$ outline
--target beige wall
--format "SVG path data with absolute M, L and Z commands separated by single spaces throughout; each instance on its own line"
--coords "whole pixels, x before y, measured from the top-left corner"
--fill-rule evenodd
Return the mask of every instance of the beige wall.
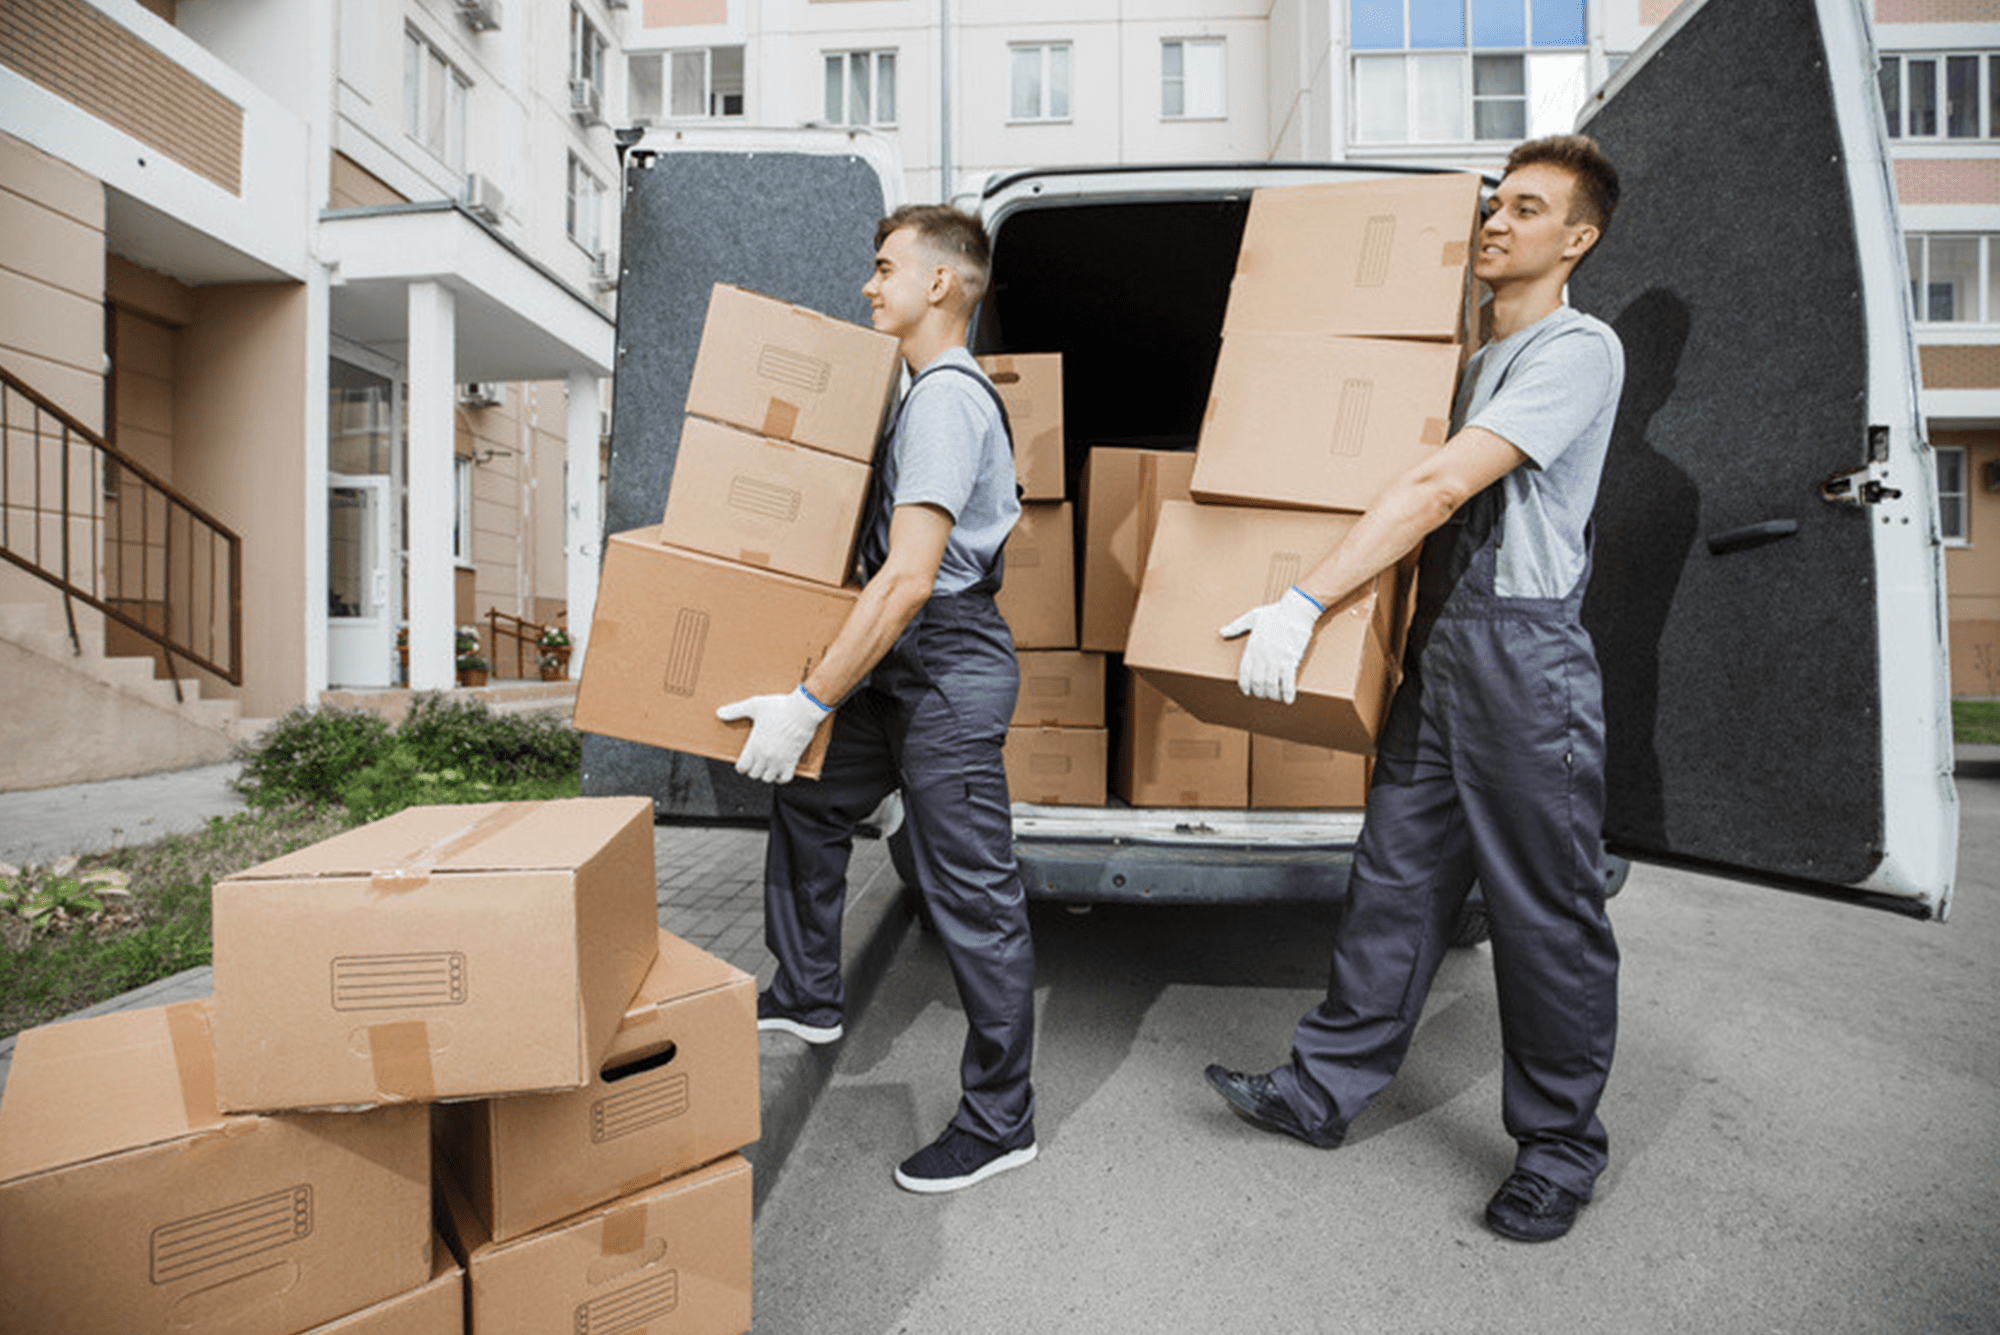
M 103 188 L 94 178 L 8 136 L 0 135 L 0 363 L 93 430 L 102 431 L 105 268 L 105 205 Z
M 2000 696 L 2000 492 L 1986 489 L 1985 472 L 1990 463 L 2000 460 L 2000 430 L 1937 430 L 1931 432 L 1932 445 L 1964 447 L 1967 451 L 1967 542 L 1945 550 L 1945 572 L 1950 639 L 1951 687 L 1954 696 Z
M 478 621 L 486 654 L 494 663 L 497 675 L 514 676 L 513 643 L 492 644 L 486 615 L 490 609 L 545 624 L 566 606 L 566 569 L 563 547 L 565 503 L 564 478 L 568 402 L 565 386 L 558 382 L 525 382 L 506 385 L 504 402 L 491 408 L 460 408 L 458 454 L 474 458 L 472 570 L 460 572 L 460 622 Z M 523 675 L 536 675 L 532 656 L 523 663 Z
M 404 197 L 344 154 L 333 153 L 331 163 L 329 207 L 334 209 L 379 206 L 407 202 Z
M 305 666 L 300 592 L 305 580 L 303 533 L 306 385 L 307 347 L 307 297 L 302 284 L 204 286 L 193 293 L 193 321 L 177 335 L 174 409 L 175 483 L 187 496 L 241 536 L 245 684 L 239 691 L 215 682 L 211 694 L 239 696 L 248 717 L 275 717 L 304 700 Z

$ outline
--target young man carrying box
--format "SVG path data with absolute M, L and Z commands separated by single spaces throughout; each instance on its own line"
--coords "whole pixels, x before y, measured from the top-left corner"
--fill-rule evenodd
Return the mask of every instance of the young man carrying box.
M 897 1184 L 915 1192 L 949 1192 L 1028 1162 L 1036 1156 L 1031 1083 L 1033 957 L 1024 891 L 1014 857 L 1003 748 L 1020 681 L 1011 636 L 992 599 L 1001 577 L 1001 548 L 1020 514 L 1007 423 L 997 395 L 964 346 L 968 324 L 989 279 L 991 246 L 979 222 L 953 208 L 933 205 L 902 208 L 878 225 L 875 274 L 865 287 L 876 329 L 896 336 L 914 379 L 885 436 L 860 552 L 867 582 L 843 630 L 797 690 L 725 704 L 717 716 L 755 721 L 735 768 L 776 788 L 766 866 L 766 938 L 779 965 L 771 989 L 759 999 L 759 1025 L 823 1044 L 841 1037 L 840 927 L 853 829 L 888 795 L 901 789 L 918 877 L 968 1016 L 959 1109 L 938 1139 L 898 1167 Z M 835 719 L 820 778 L 791 783 L 799 757 L 827 714 Z
M 1380 737 L 1364 826 L 1337 935 L 1327 998 L 1297 1024 L 1290 1062 L 1263 1076 L 1208 1067 L 1208 1079 L 1243 1119 L 1323 1148 L 1337 1147 L 1351 1121 L 1398 1070 L 1461 901 L 1477 876 L 1488 902 L 1504 1050 L 1503 1121 L 1518 1145 L 1515 1169 L 1486 1207 L 1487 1226 L 1509 1238 L 1543 1242 L 1566 1234 L 1607 1161 L 1607 1137 L 1596 1113 L 1613 1055 L 1618 954 L 1603 903 L 1604 724 L 1599 666 L 1579 616 L 1589 571 L 1590 517 L 1622 387 L 1623 350 L 1609 327 L 1562 304 L 1565 281 L 1610 224 L 1618 176 L 1592 140 L 1571 135 L 1522 144 L 1511 156 L 1481 229 L 1473 273 L 1492 288 L 1493 340 L 1466 365 L 1450 438 L 1436 456 L 1393 482 L 1329 557 L 1283 597 L 1222 628 L 1226 638 L 1248 633 L 1238 678 L 1245 694 L 1288 701 L 1321 612 L 1426 539 L 1404 677 Z

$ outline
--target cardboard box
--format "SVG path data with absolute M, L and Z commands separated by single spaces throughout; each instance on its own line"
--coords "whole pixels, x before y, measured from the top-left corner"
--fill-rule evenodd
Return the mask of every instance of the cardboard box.
M 1026 651 L 1019 654 L 1020 688 L 1011 726 L 1104 727 L 1106 722 L 1106 667 L 1104 655 L 1065 650 Z
M 1391 481 L 1433 456 L 1447 439 L 1458 368 L 1457 349 L 1450 345 L 1379 339 L 1329 338 L 1243 333 L 1226 338 L 1213 379 L 1190 489 L 1198 501 L 1361 512 L 1371 508 Z
M 725 284 L 713 289 L 685 403 L 685 412 L 734 425 L 764 436 L 824 450 L 866 463 L 871 461 L 901 372 L 899 342 L 890 336 Z
M 1084 650 L 1123 653 L 1141 576 L 1152 543 L 1160 506 L 1165 500 L 1187 500 L 1197 457 L 1191 452 L 1099 447 L 1089 450 L 1082 484 L 1084 544 L 1082 595 L 1079 642 Z
M 1132 806 L 1240 809 L 1248 805 L 1250 793 L 1250 734 L 1242 729 L 1206 723 L 1128 669 L 1124 693 L 1125 706 L 1112 789 Z
M 670 1335 L 740 1335 L 751 1328 L 752 1228 L 751 1168 L 741 1156 L 735 1156 L 587 1211 L 523 1238 L 492 1241 L 448 1172 L 440 1174 L 440 1188 L 454 1246 L 467 1271 L 471 1330 L 478 1335 L 543 1335 L 547 1332 L 655 1332 Z
M 288 1335 L 418 1287 L 432 1277 L 427 1111 L 406 1106 L 341 1116 L 225 1116 L 217 1107 L 209 998 L 46 1026 L 19 1036 L 0 1109 L 0 1328 L 14 1335 L 199 1331 L 207 1335 Z
M 1291 704 L 1243 696 L 1236 683 L 1243 643 L 1223 640 L 1217 631 L 1247 610 L 1274 600 L 1325 557 L 1352 516 L 1171 502 L 1164 504 L 1127 646 L 1125 662 L 1203 721 L 1371 755 L 1391 687 L 1392 665 L 1384 641 L 1394 619 L 1395 569 L 1327 611 L 1300 668 L 1297 699 Z
M 1102 806 L 1106 798 L 1108 734 L 1104 728 L 1047 727 L 1010 727 L 1005 744 L 1004 757 L 1011 801 L 1050 805 Z
M 1250 806 L 1254 809 L 1359 809 L 1365 807 L 1371 764 L 1367 757 L 1291 741 L 1261 736 L 1252 738 L 1250 765 Z
M 1017 476 L 1025 501 L 1064 500 L 1066 491 L 1062 364 L 1060 354 L 989 355 L 976 359 L 993 382 L 1007 410 L 1012 436 Z
M 662 930 L 657 961 L 633 1000 L 597 1073 L 585 1089 L 559 1094 L 514 1097 L 439 1107 L 433 1117 L 439 1148 L 489 1236 L 496 1241 L 517 1237 L 635 1189 L 720 1158 L 757 1140 L 760 1128 L 755 979 L 689 943 Z
M 1477 307 L 1469 262 L 1479 220 L 1481 178 L 1467 171 L 1430 175 L 1401 175 L 1384 179 L 1266 188 L 1253 194 L 1225 316 L 1224 339 L 1246 332 L 1401 337 L 1470 344 Z
M 658 934 L 651 801 L 639 796 L 412 808 L 226 878 L 212 890 L 218 1096 L 225 1110 L 353 1107 L 581 1087 L 592 1078 L 631 997 L 653 964 Z
M 684 423 L 660 535 L 669 544 L 831 585 L 841 585 L 853 577 L 856 542 L 870 490 L 871 470 L 866 464 L 786 442 L 769 439 L 692 416 Z
M 429 1283 L 352 1314 L 312 1328 L 302 1335 L 465 1335 L 465 1294 L 464 1271 L 443 1239 L 434 1235 L 432 1247 L 432 1278 Z
M 715 717 L 716 708 L 750 695 L 791 692 L 823 657 L 853 608 L 859 590 L 824 585 L 663 545 L 657 527 L 617 534 L 609 538 L 573 718 L 580 730 L 732 762 L 738 757 L 752 725 L 747 721 L 726 724 Z M 823 725 L 800 762 L 799 775 L 817 776 L 831 729 Z
M 1074 649 L 1077 645 L 1073 512 L 1069 502 L 1051 503 L 1024 503 L 1021 518 L 1005 545 L 1003 583 L 995 602 L 1011 630 L 1016 649 Z

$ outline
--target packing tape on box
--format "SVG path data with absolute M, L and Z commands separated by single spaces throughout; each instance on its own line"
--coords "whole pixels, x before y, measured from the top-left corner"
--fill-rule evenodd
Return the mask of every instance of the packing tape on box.
M 207 1125 L 216 1121 L 219 1116 L 212 1042 L 204 1002 L 198 1000 L 172 1004 L 164 1010 L 186 1123 L 191 1127 Z
M 801 409 L 798 406 L 774 397 L 768 403 L 759 434 L 784 440 L 790 440 L 796 428 Z
M 1461 268 L 1465 266 L 1470 256 L 1470 241 L 1454 241 L 1444 244 L 1442 255 L 1441 267 L 1450 268 Z
M 522 802 L 503 804 L 410 855 L 400 864 L 371 872 L 371 890 L 378 896 L 402 894 L 425 888 L 437 866 L 533 814 L 539 804 Z
M 370 1026 L 366 1030 L 376 1092 L 392 1100 L 427 1101 L 434 1097 L 436 1087 L 427 1022 L 420 1020 L 405 1020 Z
M 600 1255 L 606 1257 L 631 1255 L 644 1249 L 648 1233 L 649 1213 L 646 1204 L 638 1203 L 608 1212 L 601 1227 L 600 1242 Z
M 1438 417 L 1426 417 L 1420 435 L 1420 443 L 1429 446 L 1441 446 L 1446 442 L 1448 431 L 1448 424 L 1446 420 Z

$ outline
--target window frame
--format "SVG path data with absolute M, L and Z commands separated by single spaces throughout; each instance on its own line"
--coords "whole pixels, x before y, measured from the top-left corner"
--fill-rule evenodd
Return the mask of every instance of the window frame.
M 1160 76 L 1158 114 L 1161 121 L 1177 123 L 1225 121 L 1229 118 L 1228 42 L 1225 36 L 1163 37 L 1160 44 Z M 1218 51 L 1217 76 L 1219 85 L 1214 98 L 1216 110 L 1189 111 L 1190 75 L 1188 61 L 1188 48 L 1213 47 Z M 1179 112 L 1169 111 L 1167 105 L 1170 77 L 1166 71 L 1167 50 L 1179 47 L 1181 55 L 1181 71 L 1175 78 L 1180 87 L 1182 108 Z
M 633 121 L 642 124 L 687 124 L 701 121 L 740 120 L 744 117 L 747 101 L 741 45 L 679 47 L 640 51 L 626 51 L 628 109 Z M 674 69 L 675 57 L 700 55 L 702 69 L 699 102 L 703 110 L 693 114 L 678 114 L 673 110 L 676 88 Z M 632 70 L 641 61 L 651 62 L 657 71 L 658 110 L 650 115 L 638 107 L 638 90 L 647 81 L 633 75 Z M 734 90 L 718 91 L 716 75 L 717 53 L 728 51 L 738 52 L 738 85 Z M 723 100 L 733 96 L 737 101 L 737 110 L 727 111 Z
M 569 37 L 570 49 L 569 76 L 572 83 L 588 83 L 602 100 L 606 94 L 606 67 L 610 58 L 610 42 L 579 5 L 572 4 Z
M 418 28 L 406 24 L 404 50 L 403 128 L 405 136 L 453 171 L 462 174 L 466 171 L 467 125 L 472 81 Z M 430 128 L 434 113 L 438 117 L 441 142 L 432 142 Z M 440 91 L 445 98 L 442 109 L 434 104 Z
M 1364 15 L 1353 2 L 1347 8 L 1347 141 L 1350 148 L 1366 153 L 1400 149 L 1490 149 L 1567 127 L 1569 116 L 1537 126 L 1537 105 L 1566 84 L 1579 84 L 1585 97 L 1592 82 L 1588 3 L 1581 10 L 1583 29 L 1574 43 L 1563 39 L 1570 34 L 1549 32 L 1531 0 L 1518 0 L 1519 25 L 1479 11 L 1480 0 L 1459 0 L 1456 44 L 1420 34 L 1412 0 L 1391 0 L 1400 29 L 1399 45 L 1384 45 L 1380 21 L 1388 16 L 1383 5 Z M 1394 85 L 1402 100 L 1392 133 L 1363 133 L 1372 119 L 1363 109 L 1368 99 L 1380 96 L 1384 79 L 1363 74 L 1368 66 L 1386 75 L 1394 67 Z M 1454 68 L 1456 86 L 1449 112 L 1454 133 L 1431 133 L 1425 123 L 1429 97 L 1440 88 L 1436 76 L 1448 61 Z M 1513 61 L 1519 90 L 1480 90 L 1481 61 Z M 1481 134 L 1481 110 L 1505 105 L 1518 115 L 1520 133 Z M 1356 37 L 1357 22 L 1379 25 L 1369 36 Z M 1566 17 L 1550 5 L 1550 25 Z M 1498 35 L 1508 40 L 1481 40 Z
M 1073 42 L 1065 40 L 1008 42 L 1007 91 L 1007 125 L 1065 124 L 1074 122 L 1074 97 L 1073 78 L 1076 67 Z M 1036 114 L 1023 114 L 1015 99 L 1014 73 L 1018 59 L 1030 52 L 1037 52 L 1040 72 L 1038 107 Z M 1062 52 L 1062 111 L 1055 110 L 1054 54 Z
M 462 569 L 474 566 L 472 532 L 474 479 L 473 475 L 474 461 L 471 456 L 454 453 L 454 564 Z
M 900 123 L 900 47 L 849 47 L 821 51 L 822 95 L 822 115 L 826 112 L 827 79 L 837 65 L 840 79 L 840 118 L 825 118 L 822 123 L 848 128 L 895 129 Z M 865 61 L 868 74 L 868 116 L 862 120 L 853 120 L 854 92 L 852 73 L 857 59 Z M 881 114 L 884 66 L 888 71 L 887 84 L 892 105 L 886 120 Z
M 1923 331 L 1989 329 L 2000 325 L 2000 233 L 1958 229 L 1934 231 L 1905 229 L 1904 238 L 1913 324 Z M 1933 319 L 1930 314 L 1939 284 L 1933 280 L 1930 260 L 1933 242 L 1976 242 L 1980 250 L 1969 287 L 1974 312 L 1968 319 Z
M 605 251 L 604 207 L 608 189 L 579 154 L 570 149 L 567 154 L 566 185 L 566 233 L 569 239 L 593 259 Z M 587 215 L 590 224 L 588 238 L 579 234 L 579 222 Z M 580 198 L 579 188 L 587 185 Z
M 1878 89 L 1889 139 L 1894 143 L 1914 145 L 1967 145 L 2000 141 L 2000 48 L 1954 48 L 1933 50 L 1902 50 L 1882 53 L 1877 74 Z M 1950 134 L 1950 63 L 1955 60 L 1972 61 L 1975 81 L 1972 97 L 1976 133 L 1967 136 Z M 1932 131 L 1919 133 L 1909 124 L 1918 107 L 1913 98 L 1912 62 L 1930 64 L 1928 111 L 1936 123 Z
M 1938 516 L 1940 539 L 1945 546 L 1960 548 L 1971 546 L 1971 500 L 1972 492 L 1970 448 L 1962 445 L 1935 445 L 1933 449 L 1939 512 Z M 1956 460 L 1957 488 L 1948 490 L 1946 485 L 1946 458 Z M 1958 522 L 1955 527 L 1946 521 L 1946 502 L 1948 498 L 1956 499 Z

